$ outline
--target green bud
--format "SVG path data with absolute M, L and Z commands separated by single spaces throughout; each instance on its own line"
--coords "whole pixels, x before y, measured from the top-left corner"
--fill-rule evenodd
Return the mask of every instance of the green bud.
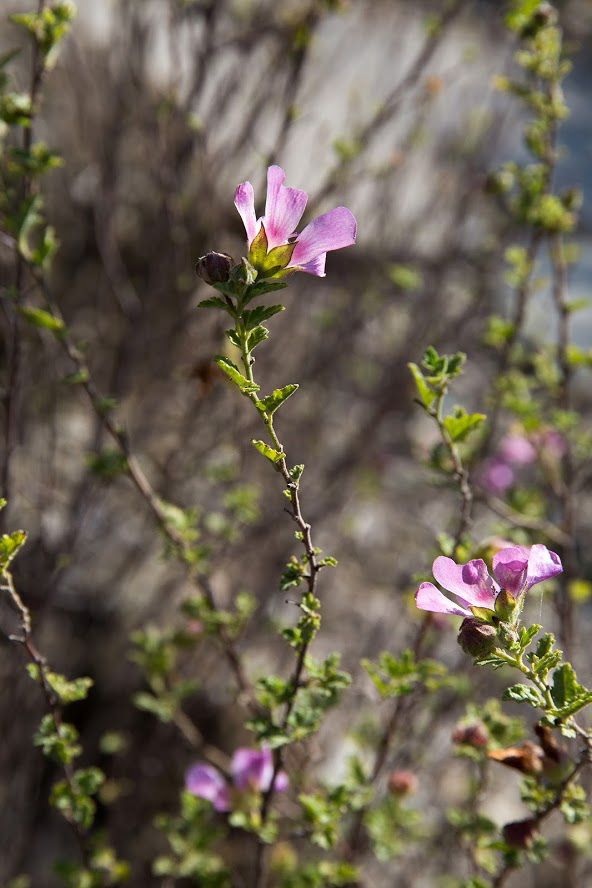
M 472 617 L 465 619 L 461 625 L 457 640 L 463 651 L 467 654 L 475 658 L 485 656 L 493 651 L 498 643 L 497 630 L 492 626 Z

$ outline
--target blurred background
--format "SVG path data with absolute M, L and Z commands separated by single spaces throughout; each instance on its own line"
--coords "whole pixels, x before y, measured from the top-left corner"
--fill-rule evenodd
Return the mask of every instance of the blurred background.
M 201 542 L 209 549 L 209 582 L 221 604 L 250 592 L 257 605 L 239 645 L 250 675 L 289 671 L 292 653 L 271 628 L 295 619 L 277 580 L 295 545 L 278 480 L 248 442 L 259 435 L 256 417 L 211 361 L 228 346 L 220 314 L 195 308 L 210 292 L 193 274 L 197 258 L 211 249 L 244 255 L 244 229 L 232 202 L 236 184 L 250 179 L 262 213 L 267 164 L 281 164 L 288 184 L 310 193 L 304 222 L 337 205 L 349 206 L 359 220 L 357 246 L 328 255 L 326 279 L 295 274 L 285 292 L 287 311 L 270 320 L 271 340 L 257 350 L 257 376 L 269 390 L 296 381 L 301 389 L 278 416 L 278 431 L 292 463 L 304 463 L 303 507 L 324 552 L 338 558 L 339 568 L 322 575 L 324 619 L 315 654 L 340 650 L 355 679 L 351 692 L 307 755 L 320 775 L 337 776 L 362 718 L 380 718 L 369 682 L 359 671 L 359 658 L 408 645 L 418 618 L 412 606 L 413 574 L 427 571 L 436 552 L 434 536 L 454 525 L 458 497 L 422 465 L 435 441 L 434 431 L 416 406 L 407 361 L 419 361 L 426 345 L 468 354 L 469 370 L 453 395 L 469 409 L 482 410 L 496 359 L 483 343 L 486 316 L 509 306 L 502 256 L 516 232 L 485 187 L 489 170 L 522 153 L 519 109 L 508 95 L 495 92 L 493 76 L 513 74 L 513 46 L 498 2 L 410 2 L 406 0 L 78 0 L 78 17 L 47 83 L 35 133 L 63 156 L 64 164 L 45 179 L 46 210 L 60 241 L 50 287 L 102 393 L 115 399 L 133 449 L 159 497 L 194 511 Z M 161 883 L 149 874 L 155 839 L 151 816 L 174 805 L 186 768 L 196 757 L 177 729 L 131 707 L 129 696 L 143 687 L 142 674 L 129 658 L 130 631 L 177 618 L 177 606 L 187 591 L 183 571 L 163 555 L 164 543 L 143 500 L 110 460 L 111 444 L 80 388 L 63 381 L 73 369 L 52 337 L 29 329 L 23 341 L 16 436 L 7 475 L 5 528 L 24 527 L 30 538 L 14 569 L 18 585 L 33 614 L 37 644 L 57 670 L 95 680 L 91 698 L 72 710 L 89 758 L 107 768 L 118 804 L 99 809 L 100 825 L 109 829 L 122 856 L 135 861 L 134 888 Z M 52 859 L 73 853 L 67 827 L 45 803 L 54 773 L 29 740 L 43 711 L 39 692 L 24 672 L 20 651 L 1 636 L 0 882 L 26 871 L 35 886 L 51 886 Z M 421 770 L 417 804 L 436 823 L 466 778 L 451 754 L 450 734 L 463 702 L 438 698 L 397 743 L 392 764 Z M 560 134 L 566 149 L 557 172 L 558 183 L 592 190 L 592 5 L 584 0 L 559 4 L 575 67 L 565 86 L 573 115 Z M 227 751 L 249 742 L 240 705 L 231 710 L 232 678 L 215 645 L 205 641 L 182 665 L 188 676 L 209 679 L 185 704 L 204 736 Z M 429 858 L 412 849 L 387 875 L 369 872 L 370 885 L 430 886 L 464 866 L 450 857 L 451 839 Z M 583 259 L 571 273 L 570 297 L 590 296 L 592 216 L 585 199 L 578 233 Z M 503 823 L 523 810 L 504 773 L 486 800 L 489 815 Z M 527 336 L 552 341 L 555 332 L 543 286 L 528 316 Z M 433 637 L 432 650 L 452 668 L 467 669 L 451 627 Z M 499 530 L 499 520 L 478 497 L 474 538 L 483 540 Z M 126 738 L 127 751 L 103 762 L 99 738 L 115 729 Z M 521 885 L 557 886 L 559 870 L 550 865 L 519 876 Z M 592 344 L 592 309 L 580 314 L 574 339 L 586 348 Z M 3 23 L 0 52 L 22 44 L 21 32 Z M 486 699 L 496 679 L 471 670 L 478 697 Z M 590 381 L 577 391 L 578 407 L 591 410 Z M 534 610 L 552 624 L 551 604 L 537 598 Z M 592 523 L 590 503 L 582 512 L 582 546 Z M 592 667 L 579 653 L 579 678 L 590 682 Z M 28 80 L 26 48 L 18 61 L 22 85 Z M 5 386 L 10 356 L 7 344 L 1 354 Z M 31 4 L 8 2 L 2 12 L 26 10 Z M 7 258 L 0 254 L 0 275 L 11 274 Z

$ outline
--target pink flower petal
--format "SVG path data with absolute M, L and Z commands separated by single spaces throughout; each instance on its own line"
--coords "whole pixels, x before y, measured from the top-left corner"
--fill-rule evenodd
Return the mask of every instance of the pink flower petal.
M 240 748 L 236 750 L 232 757 L 231 770 L 233 781 L 238 789 L 242 790 L 252 786 L 262 791 L 266 791 L 270 785 L 273 774 L 273 760 L 271 751 L 265 746 L 260 749 Z
M 539 544 L 535 544 L 531 548 L 528 560 L 526 589 L 530 589 L 533 585 L 560 574 L 563 570 L 561 560 L 557 554 L 548 550 L 546 546 Z
M 492 563 L 493 574 L 500 586 L 516 596 L 523 590 L 526 579 L 526 573 L 529 557 L 528 549 L 521 546 L 515 546 L 502 549 L 493 556 Z
M 247 235 L 248 244 L 250 245 L 256 234 L 258 229 L 254 205 L 254 193 L 253 188 L 250 182 L 246 181 L 236 188 L 234 200 L 235 205 L 243 221 Z
M 415 595 L 415 603 L 418 608 L 435 613 L 452 614 L 462 616 L 472 616 L 472 612 L 455 604 L 443 595 L 432 583 L 424 582 L 420 586 Z
M 440 556 L 433 562 L 433 573 L 436 580 L 447 590 L 459 597 L 463 602 L 473 606 L 493 608 L 497 594 L 497 590 L 489 576 L 485 563 L 480 559 L 473 560 L 464 565 L 457 564 L 450 558 Z
M 300 266 L 301 270 L 303 271 L 317 276 L 324 277 L 325 273 L 326 253 L 322 253 L 314 259 Z
M 268 167 L 267 176 L 267 191 L 264 223 L 270 250 L 277 246 L 284 245 L 295 232 L 297 226 L 304 212 L 307 201 L 307 193 L 302 190 L 283 186 L 285 175 L 284 171 L 277 165 Z
M 223 777 L 217 769 L 207 764 L 199 763 L 190 768 L 186 774 L 185 785 L 187 790 L 198 797 L 211 802 L 217 811 L 227 811 L 230 807 L 230 799 L 227 785 Z
M 356 237 L 356 221 L 352 213 L 346 207 L 338 207 L 319 216 L 306 226 L 299 236 L 290 264 L 294 266 L 304 266 L 324 253 L 354 244 Z

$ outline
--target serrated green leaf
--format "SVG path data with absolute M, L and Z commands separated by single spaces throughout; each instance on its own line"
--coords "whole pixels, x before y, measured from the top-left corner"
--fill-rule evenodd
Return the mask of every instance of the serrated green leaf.
M 420 400 L 424 407 L 429 408 L 437 395 L 430 388 L 423 375 L 419 367 L 414 363 L 410 362 L 407 366 L 412 374 Z
M 245 305 L 251 302 L 254 298 L 262 296 L 268 293 L 280 290 L 285 288 L 289 285 L 284 281 L 266 280 L 260 280 L 262 281 L 257 281 L 250 286 L 247 296 L 244 301 Z
M 482 424 L 486 417 L 484 414 L 477 413 L 471 414 L 467 414 L 463 407 L 455 406 L 451 415 L 444 418 L 444 425 L 453 442 L 461 441 L 465 440 L 468 435 Z
M 27 306 L 20 306 L 19 310 L 23 317 L 32 325 L 49 331 L 55 335 L 61 333 L 64 329 L 64 324 L 62 320 L 56 317 L 46 310 L 39 308 Z
M 299 388 L 298 384 L 290 384 L 282 388 L 274 390 L 272 394 L 260 400 L 268 414 L 272 414 Z
M 554 636 L 550 633 L 546 633 L 538 640 L 536 651 L 536 655 L 538 658 L 542 658 L 550 652 L 554 642 Z
M 224 300 L 217 297 L 210 297 L 206 299 L 199 302 L 197 306 L 199 308 L 217 308 L 222 309 L 228 313 L 233 314 L 233 313 L 228 305 Z
M 215 362 L 237 386 L 241 392 L 246 395 L 258 391 L 259 387 L 257 384 L 249 382 L 240 372 L 234 363 L 224 356 L 215 356 Z
M 251 310 L 245 310 L 242 315 L 243 322 L 246 330 L 251 331 L 262 323 L 276 314 L 285 310 L 285 306 L 279 304 L 270 306 L 257 306 Z
M 264 456 L 274 464 L 275 464 L 285 457 L 284 452 L 279 452 L 269 446 L 264 442 L 260 440 L 251 439 L 251 442 L 256 449 Z
M 257 326 L 249 335 L 247 341 L 247 348 L 250 353 L 256 346 L 269 337 L 269 331 L 264 326 Z
M 232 343 L 234 345 L 240 350 L 242 348 L 242 344 L 239 336 L 234 329 L 229 329 L 224 332 L 228 338 Z
M 519 703 L 527 703 L 536 708 L 543 708 L 546 703 L 537 688 L 521 684 L 517 684 L 505 690 L 501 698 L 505 701 L 511 701 Z
M 565 663 L 556 669 L 553 674 L 553 683 L 551 689 L 551 696 L 556 707 L 559 709 L 572 702 L 581 688 L 577 682 L 576 675 L 574 670 L 570 663 Z

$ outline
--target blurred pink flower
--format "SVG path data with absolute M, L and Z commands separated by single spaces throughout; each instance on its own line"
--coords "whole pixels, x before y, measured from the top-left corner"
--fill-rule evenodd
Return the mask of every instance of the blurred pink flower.
M 417 607 L 430 612 L 452 614 L 467 617 L 473 617 L 471 606 L 493 610 L 501 587 L 515 597 L 526 592 L 534 585 L 563 572 L 560 558 L 540 543 L 531 547 L 514 546 L 503 549 L 492 557 L 493 575 L 499 586 L 492 580 L 483 559 L 474 559 L 463 566 L 444 556 L 437 557 L 433 564 L 433 575 L 441 586 L 456 597 L 458 604 L 452 601 L 430 582 L 425 582 L 420 585 L 415 597 Z
M 519 434 L 510 434 L 503 438 L 499 445 L 497 453 L 502 460 L 508 463 L 518 465 L 525 465 L 534 462 L 538 456 L 535 448 L 531 442 L 525 435 Z
M 260 749 L 238 748 L 233 755 L 231 763 L 232 782 L 238 791 L 253 789 L 263 792 L 269 790 L 273 776 L 274 767 L 272 753 L 266 745 Z M 231 795 L 230 788 L 222 774 L 213 766 L 203 763 L 197 763 L 186 772 L 185 787 L 191 793 L 212 803 L 215 809 L 221 812 L 231 810 Z M 274 787 L 276 792 L 282 792 L 287 788 L 289 780 L 285 772 L 281 771 L 276 776 Z
M 226 811 L 230 809 L 230 797 L 228 787 L 222 774 L 215 767 L 202 763 L 194 764 L 188 771 L 185 780 L 186 789 L 191 793 L 201 798 L 211 802 L 217 811 Z
M 356 219 L 346 207 L 338 207 L 321 215 L 308 224 L 299 235 L 295 230 L 304 212 L 308 195 L 302 190 L 284 186 L 285 173 L 278 165 L 268 167 L 265 214 L 257 220 L 254 205 L 254 191 L 250 182 L 246 181 L 237 187 L 234 202 L 245 226 L 249 248 L 263 227 L 267 240 L 267 251 L 294 243 L 294 249 L 289 260 L 282 268 L 304 271 L 319 276 L 325 276 L 326 252 L 349 246 L 356 242 Z
M 514 471 L 506 462 L 496 457 L 485 462 L 478 477 L 483 488 L 494 494 L 502 494 L 514 483 Z

